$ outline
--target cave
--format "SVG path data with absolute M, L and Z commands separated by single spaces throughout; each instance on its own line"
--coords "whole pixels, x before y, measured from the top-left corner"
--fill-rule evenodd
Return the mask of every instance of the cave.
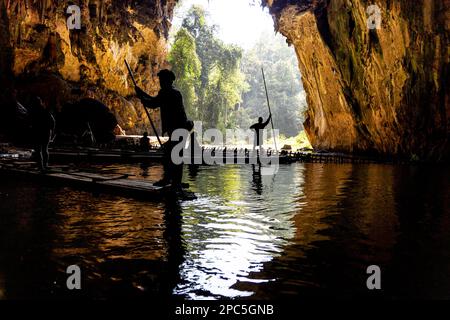
M 53 301 L 51 309 L 67 300 L 84 314 L 92 314 L 92 305 L 84 313 L 82 301 L 135 301 L 133 309 L 120 303 L 104 308 L 116 314 L 122 305 L 128 312 L 151 312 L 151 319 L 178 319 L 193 313 L 203 316 L 226 313 L 232 320 L 265 314 L 267 319 L 290 319 L 311 305 L 315 316 L 324 309 L 334 313 L 340 308 L 323 308 L 331 301 L 350 301 L 353 305 L 376 306 L 396 300 L 414 301 L 450 299 L 450 227 L 449 104 L 449 0 L 219 0 L 230 6 L 234 19 L 252 29 L 251 18 L 238 19 L 237 1 L 250 1 L 270 14 L 268 28 L 278 33 L 279 45 L 291 52 L 289 59 L 273 57 L 273 75 L 285 74 L 278 65 L 289 65 L 289 72 L 302 74 L 302 103 L 308 105 L 303 126 L 313 147 L 270 149 L 258 145 L 260 127 L 253 124 L 246 137 L 222 144 L 222 130 L 211 134 L 188 121 L 185 97 L 170 71 L 164 70 L 167 82 L 158 80 L 160 70 L 179 66 L 171 57 L 169 30 L 176 30 L 176 0 L 0 0 L 0 304 L 5 300 L 24 300 Z M 266 126 L 272 117 L 265 80 L 260 67 L 263 56 L 271 56 L 270 50 L 260 50 L 252 82 L 266 113 L 256 125 Z M 206 89 L 212 92 L 206 115 L 217 120 L 219 111 L 229 118 L 248 107 L 241 96 L 219 110 L 217 81 Z M 151 135 L 162 130 L 163 119 L 177 120 L 172 129 L 189 133 L 189 144 Z M 82 28 L 71 30 L 67 24 L 69 5 L 80 5 Z M 175 102 L 165 98 L 155 113 L 152 103 L 164 89 Z M 297 109 L 289 95 L 282 111 Z M 278 88 L 286 87 L 290 77 L 281 77 Z M 381 16 L 373 17 L 371 8 L 375 2 Z M 263 42 L 255 49 L 276 47 Z M 191 58 L 198 54 L 190 40 Z M 132 72 L 142 90 L 135 90 Z M 192 33 L 181 40 L 194 38 Z
M 366 8 L 373 3 L 368 1 L 321 0 L 262 0 L 261 5 L 268 8 L 273 18 L 275 30 L 285 36 L 288 43 L 295 47 L 300 71 L 303 77 L 309 107 L 304 125 L 311 143 L 316 150 L 440 161 L 449 159 L 449 75 L 448 42 L 450 26 L 448 22 L 449 2 L 443 0 L 399 1 L 379 2 L 382 24 L 378 30 L 368 30 Z M 52 103 L 54 108 L 61 108 L 61 101 L 71 101 L 81 98 L 73 94 L 75 88 L 94 91 L 95 96 L 109 106 L 119 122 L 126 129 L 146 126 L 139 119 L 145 118 L 132 95 L 133 91 L 121 60 L 128 58 L 134 70 L 152 77 L 139 79 L 149 93 L 157 91 L 156 71 L 167 66 L 167 37 L 177 0 L 119 1 L 86 1 L 81 6 L 83 29 L 73 32 L 67 31 L 65 9 L 74 1 L 37 2 L 1 0 L 0 5 L 1 45 L 0 80 L 3 88 L 7 88 L 19 79 L 26 79 L 28 85 L 19 89 L 25 92 L 34 86 L 33 81 L 48 88 L 44 96 L 52 96 L 56 82 L 60 97 Z M 54 74 L 46 85 L 42 85 L 42 74 Z

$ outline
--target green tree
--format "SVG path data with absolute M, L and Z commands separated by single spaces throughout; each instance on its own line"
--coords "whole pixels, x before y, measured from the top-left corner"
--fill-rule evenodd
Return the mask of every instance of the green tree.
M 280 134 L 290 137 L 296 136 L 301 131 L 304 118 L 303 114 L 306 104 L 304 92 L 297 66 L 297 58 L 292 48 L 289 48 L 281 36 L 274 37 L 268 34 L 263 34 L 255 46 L 245 53 L 242 60 L 242 70 L 251 89 L 244 93 L 242 106 L 249 116 L 242 118 L 239 124 L 242 127 L 247 127 L 256 121 L 259 116 L 268 117 L 268 110 L 261 70 L 261 66 L 264 68 L 271 106 L 274 124 L 275 128 L 280 130 Z
M 242 58 L 242 49 L 238 47 L 224 44 L 217 36 L 217 26 L 208 24 L 205 10 L 199 6 L 193 6 L 188 12 L 182 23 L 182 27 L 178 32 L 171 50 L 170 61 L 179 77 L 178 85 L 183 94 L 193 98 L 186 99 L 187 110 L 195 110 L 195 119 L 201 120 L 206 128 L 216 127 L 222 129 L 236 127 L 236 105 L 241 102 L 242 93 L 246 90 L 245 78 L 240 68 L 240 62 Z M 200 72 L 192 72 L 192 66 L 199 65 L 195 62 L 186 60 L 200 60 Z M 189 47 L 188 54 L 179 48 Z
M 172 65 L 172 69 L 177 76 L 176 85 L 178 89 L 182 92 L 187 113 L 189 117 L 194 119 L 198 118 L 198 98 L 196 88 L 197 88 L 201 73 L 201 62 L 197 56 L 195 40 L 189 32 L 185 28 L 181 28 L 177 33 L 169 55 L 169 61 Z

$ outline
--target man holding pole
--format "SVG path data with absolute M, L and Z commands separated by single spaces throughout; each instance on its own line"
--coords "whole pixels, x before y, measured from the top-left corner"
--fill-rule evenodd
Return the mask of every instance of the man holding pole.
M 162 129 L 162 134 L 168 134 L 169 140 L 163 145 L 164 155 L 164 178 L 153 185 L 158 186 L 164 186 L 171 184 L 176 191 L 181 190 L 181 185 L 183 168 L 183 164 L 176 165 L 172 162 L 171 157 L 172 150 L 180 141 L 172 141 L 172 133 L 177 129 L 185 129 L 189 130 L 190 125 L 188 121 L 184 107 L 181 93 L 172 86 L 175 80 L 175 76 L 172 71 L 165 69 L 158 73 L 161 88 L 157 96 L 153 97 L 144 92 L 144 91 L 136 85 L 136 93 L 145 107 L 153 109 L 160 108 L 161 113 Z
M 261 145 L 263 144 L 263 137 L 262 133 L 264 129 L 268 124 L 271 119 L 272 115 L 270 114 L 269 118 L 263 124 L 263 118 L 261 117 L 258 118 L 258 123 L 253 124 L 250 128 L 251 129 L 255 130 L 255 136 L 253 149 L 254 151 L 256 146 L 257 147 L 260 149 L 261 149 Z M 258 151 L 262 152 L 261 151 L 261 150 Z

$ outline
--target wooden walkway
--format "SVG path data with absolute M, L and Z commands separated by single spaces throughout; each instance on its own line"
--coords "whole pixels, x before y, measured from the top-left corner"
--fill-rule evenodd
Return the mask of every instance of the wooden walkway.
M 122 150 L 106 150 L 89 148 L 87 149 L 51 149 L 50 154 L 52 159 L 58 161 L 76 161 L 99 162 L 111 163 L 122 162 L 130 163 L 137 162 L 160 162 L 163 158 L 163 151 L 153 149 L 148 152 L 141 152 Z M 278 153 L 278 163 L 304 162 L 339 163 L 356 163 L 377 162 L 372 159 L 350 155 L 333 153 L 324 153 L 302 152 L 282 152 Z M 186 159 L 195 164 L 206 164 L 205 160 L 205 152 L 217 161 L 215 162 L 227 163 L 246 164 L 253 163 L 256 159 L 251 150 L 242 148 L 241 149 L 235 148 L 234 149 L 219 147 L 203 147 L 201 156 L 195 155 L 192 157 L 187 156 Z M 268 156 L 276 156 L 269 149 Z
M 163 152 L 158 149 L 153 149 L 147 152 L 115 149 L 80 148 L 50 148 L 50 156 L 53 161 L 78 162 L 125 163 L 154 162 L 161 162 L 163 158 Z M 308 163 L 387 163 L 404 163 L 399 159 L 388 159 L 380 157 L 373 157 L 340 153 L 303 151 L 282 151 L 278 153 L 278 163 L 285 163 L 301 162 Z M 204 161 L 206 153 L 222 163 L 231 164 L 231 163 L 244 164 L 254 163 L 254 156 L 252 160 L 252 150 L 244 148 L 237 148 L 215 147 L 204 146 L 201 153 L 192 157 L 186 156 L 190 163 L 199 164 L 209 164 Z M 268 156 L 276 156 L 273 151 L 269 149 Z
M 52 159 L 75 161 L 87 161 L 110 162 L 132 162 L 155 161 L 160 161 L 163 156 L 163 152 L 159 150 L 153 149 L 148 152 L 141 152 L 124 150 L 114 149 L 109 150 L 107 149 L 85 148 L 84 149 L 68 148 L 58 149 L 60 148 L 50 148 L 50 155 Z

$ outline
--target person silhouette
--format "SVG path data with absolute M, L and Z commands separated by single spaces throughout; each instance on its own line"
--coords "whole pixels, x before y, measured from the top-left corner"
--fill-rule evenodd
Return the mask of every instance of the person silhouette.
M 172 149 L 180 142 L 172 140 L 172 133 L 178 129 L 183 129 L 192 130 L 193 126 L 192 121 L 188 121 L 183 103 L 183 99 L 181 93 L 172 86 L 175 80 L 175 75 L 171 70 L 163 69 L 158 74 L 161 89 L 156 97 L 152 97 L 146 93 L 136 85 L 136 93 L 145 107 L 153 109 L 159 108 L 161 112 L 162 133 L 169 135 L 169 140 L 163 145 L 164 157 L 163 163 L 164 167 L 164 177 L 153 185 L 158 186 L 166 186 L 171 184 L 173 189 L 177 191 L 181 191 L 181 185 L 183 169 L 183 164 L 174 164 L 171 158 Z
M 255 136 L 253 148 L 254 151 L 257 146 L 261 151 L 261 146 L 263 143 L 262 130 L 267 126 L 271 119 L 272 115 L 270 114 L 269 118 L 263 123 L 263 118 L 261 117 L 258 118 L 258 122 L 249 127 L 254 130 L 255 130 Z
M 150 149 L 150 139 L 147 132 L 144 132 L 143 137 L 140 138 L 140 149 L 141 151 L 148 152 Z
M 34 140 L 35 151 L 37 158 L 37 162 L 40 169 L 42 172 L 48 168 L 49 155 L 48 148 L 50 142 L 54 136 L 56 123 L 54 118 L 50 112 L 45 108 L 43 103 L 40 97 L 35 96 L 37 97 L 33 97 L 30 106 L 30 111 L 32 131 L 33 140 Z

